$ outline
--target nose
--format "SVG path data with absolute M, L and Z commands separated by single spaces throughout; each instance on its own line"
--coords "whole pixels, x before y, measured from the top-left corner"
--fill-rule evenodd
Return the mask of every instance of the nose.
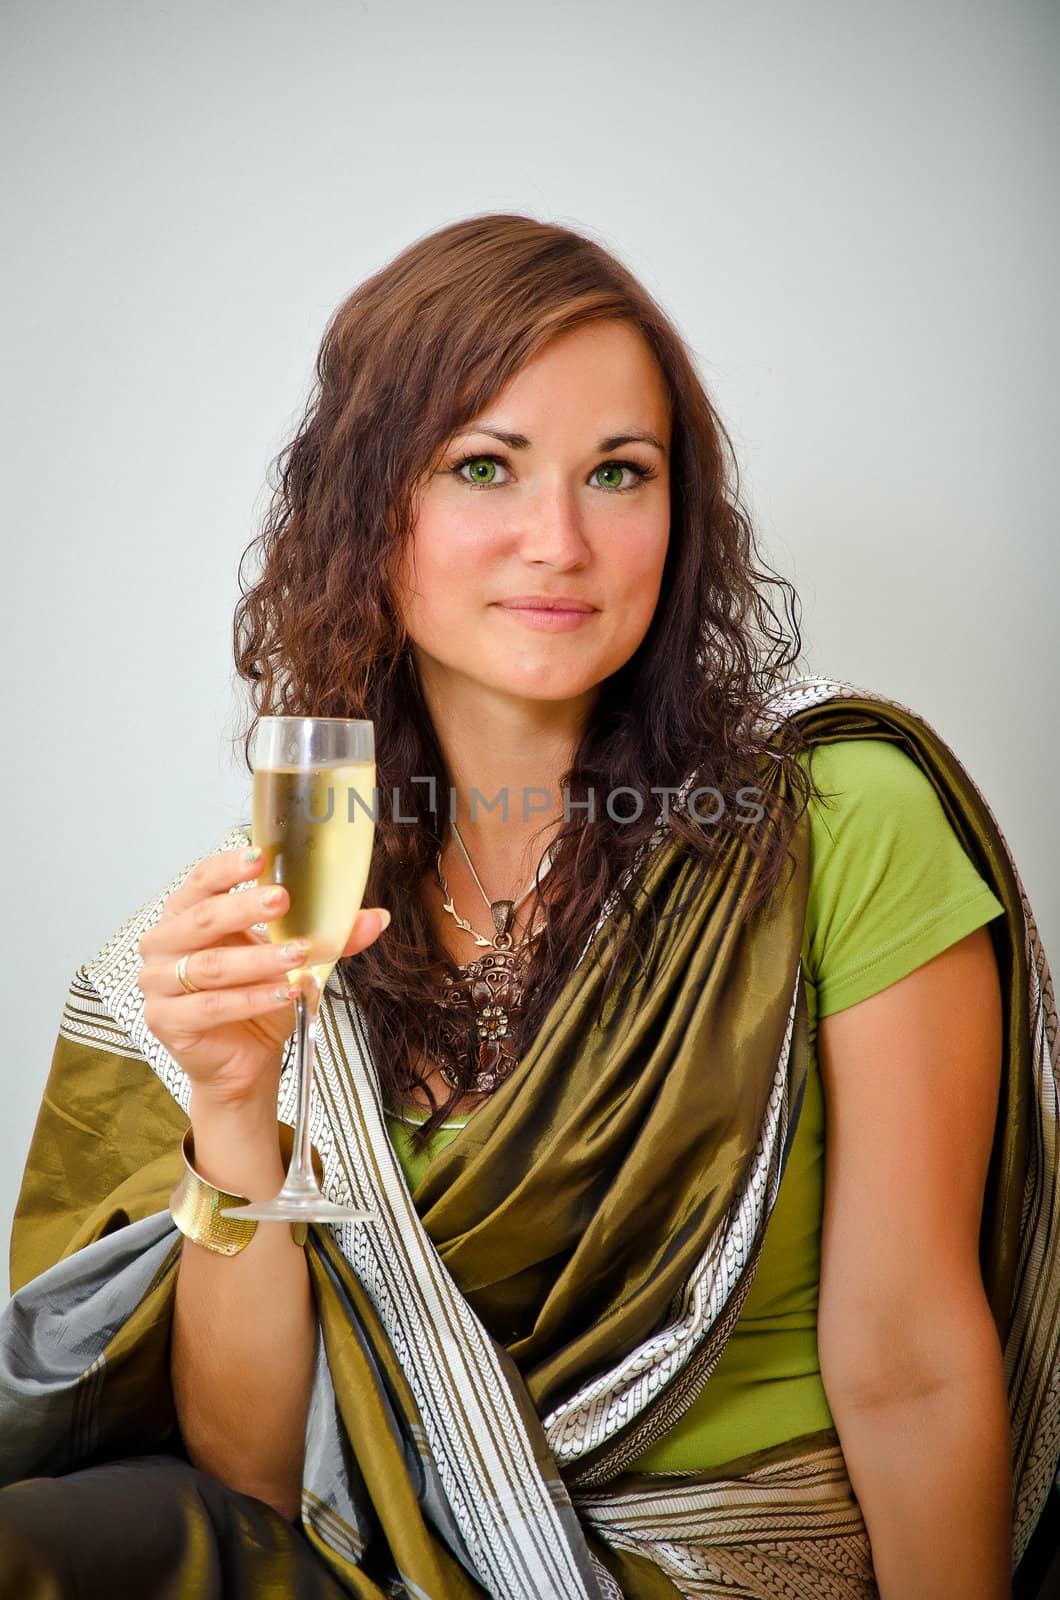
M 557 477 L 541 484 L 534 495 L 524 506 L 519 541 L 520 553 L 527 562 L 548 564 L 563 571 L 584 563 L 588 556 L 589 548 L 585 538 L 576 492 L 569 483 Z

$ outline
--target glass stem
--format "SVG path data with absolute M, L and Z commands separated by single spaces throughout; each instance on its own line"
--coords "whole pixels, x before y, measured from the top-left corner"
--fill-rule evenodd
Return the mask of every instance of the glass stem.
M 310 1105 L 315 1056 L 315 1038 L 321 988 L 314 973 L 308 970 L 301 973 L 298 978 L 299 994 L 295 1000 L 296 1014 L 296 1113 L 291 1160 L 280 1197 L 289 1197 L 321 1194 L 312 1165 L 310 1126 Z

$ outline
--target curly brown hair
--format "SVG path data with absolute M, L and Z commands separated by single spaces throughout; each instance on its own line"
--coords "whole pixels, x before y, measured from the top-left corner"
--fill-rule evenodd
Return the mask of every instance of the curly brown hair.
M 671 528 L 659 602 L 649 630 L 631 659 L 603 684 L 564 781 L 574 800 L 628 786 L 644 796 L 701 772 L 726 800 L 721 819 L 708 827 L 674 806 L 670 825 L 684 847 L 710 863 L 747 864 L 747 914 L 776 886 L 791 830 L 814 789 L 798 757 L 808 747 L 791 720 L 767 732 L 766 702 L 801 655 L 798 599 L 790 583 L 763 566 L 748 517 L 740 506 L 736 454 L 679 333 L 631 272 L 597 242 L 570 229 L 514 214 L 482 214 L 445 226 L 412 244 L 343 300 L 325 331 L 302 424 L 276 461 L 272 500 L 261 531 L 243 552 L 233 638 L 237 672 L 251 686 L 245 752 L 259 716 L 290 714 L 368 718 L 375 723 L 378 794 L 397 790 L 419 825 L 400 824 L 380 805 L 365 905 L 388 905 L 394 918 L 386 936 L 338 966 L 341 984 L 360 1009 L 385 1099 L 399 1098 L 422 1080 L 413 1063 L 438 1060 L 438 970 L 458 971 L 437 940 L 422 899 L 423 881 L 433 868 L 445 823 L 413 778 L 433 775 L 443 796 L 451 782 L 419 685 L 393 589 L 398 558 L 414 529 L 416 487 L 452 437 L 555 335 L 600 318 L 620 319 L 641 332 L 665 376 L 672 405 Z M 524 1053 L 579 958 L 607 899 L 615 897 L 616 927 L 600 1008 L 634 960 L 645 970 L 641 933 L 654 939 L 658 919 L 637 917 L 638 878 L 659 806 L 645 805 L 639 820 L 616 822 L 606 812 L 592 820 L 574 805 L 555 842 L 542 934 L 533 941 L 514 1046 Z M 472 1022 L 455 1089 L 435 1110 L 416 1136 L 420 1149 L 473 1083 L 479 1064 Z M 737 791 L 763 774 L 762 761 L 784 764 L 783 781 L 766 793 L 763 820 L 749 827 Z M 260 564 L 255 582 L 244 587 L 244 564 L 253 552 Z M 768 600 L 769 588 L 781 591 L 783 620 Z

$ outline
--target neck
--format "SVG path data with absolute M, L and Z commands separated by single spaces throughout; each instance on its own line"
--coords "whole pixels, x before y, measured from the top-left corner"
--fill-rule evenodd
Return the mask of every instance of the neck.
M 437 801 L 443 818 L 454 816 L 461 836 L 483 882 L 510 881 L 524 863 L 527 883 L 546 845 L 564 824 L 562 785 L 596 695 L 594 691 L 573 701 L 522 700 L 465 679 L 455 683 L 448 672 L 443 685 L 427 662 L 417 662 L 420 686 L 456 795 L 440 794 Z M 447 861 L 460 849 L 452 840 L 445 852 Z

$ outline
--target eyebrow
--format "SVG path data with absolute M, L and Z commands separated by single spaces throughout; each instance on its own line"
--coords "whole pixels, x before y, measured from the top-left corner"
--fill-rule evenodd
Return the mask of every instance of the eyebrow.
M 630 443 L 644 443 L 657 448 L 664 457 L 667 453 L 666 448 L 655 435 L 646 431 L 632 431 L 625 433 L 608 436 L 599 441 L 598 451 L 609 452 Z M 462 437 L 469 434 L 478 433 L 489 435 L 508 445 L 513 450 L 529 448 L 531 443 L 528 437 L 519 433 L 510 432 L 488 425 L 470 425 L 457 431 L 452 437 Z

